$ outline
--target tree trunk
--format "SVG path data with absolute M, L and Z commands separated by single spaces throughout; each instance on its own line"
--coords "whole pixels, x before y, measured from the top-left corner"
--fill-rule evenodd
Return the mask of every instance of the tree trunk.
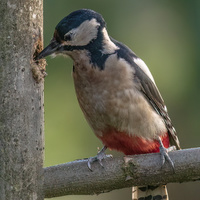
M 33 61 L 33 55 L 36 54 L 42 43 L 42 30 L 43 8 L 43 0 L 33 0 L 0 0 L 0 88 L 0 200 L 26 199 L 33 200 L 37 199 L 39 200 L 43 199 L 43 160 L 44 144 L 43 140 L 44 130 L 43 99 L 43 85 L 42 72 L 44 70 L 39 68 L 39 63 L 35 64 Z M 33 77 L 32 70 L 34 73 L 35 80 Z

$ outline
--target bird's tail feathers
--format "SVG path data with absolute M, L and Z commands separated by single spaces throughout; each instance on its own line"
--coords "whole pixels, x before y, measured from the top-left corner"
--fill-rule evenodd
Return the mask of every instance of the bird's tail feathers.
M 132 200 L 158 200 L 156 199 L 163 200 L 169 200 L 167 190 L 166 185 L 161 185 L 157 186 L 149 186 L 137 187 L 133 187 L 132 190 Z

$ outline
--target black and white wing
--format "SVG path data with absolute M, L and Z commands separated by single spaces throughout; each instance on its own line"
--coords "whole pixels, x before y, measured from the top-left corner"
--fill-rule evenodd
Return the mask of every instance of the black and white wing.
M 134 77 L 134 81 L 137 82 L 137 86 L 139 91 L 141 91 L 149 103 L 152 107 L 162 118 L 165 123 L 167 129 L 170 137 L 170 143 L 171 145 L 175 145 L 177 149 L 180 149 L 180 145 L 175 129 L 172 124 L 171 120 L 168 114 L 167 109 L 164 103 L 164 101 L 158 89 L 150 72 L 148 68 L 144 62 L 139 58 L 126 46 L 112 39 L 113 42 L 119 47 L 118 56 L 124 59 L 130 63 L 134 68 L 135 70 Z

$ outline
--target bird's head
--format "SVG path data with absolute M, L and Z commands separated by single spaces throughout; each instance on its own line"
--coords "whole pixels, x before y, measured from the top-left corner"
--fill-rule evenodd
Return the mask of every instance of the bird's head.
M 105 32 L 105 22 L 102 16 L 98 13 L 92 10 L 86 9 L 82 9 L 73 12 L 61 20 L 56 27 L 54 33 L 53 38 L 50 43 L 35 59 L 38 60 L 52 54 L 62 54 L 69 55 L 75 50 L 83 50 L 89 48 L 98 48 L 98 42 L 93 42 L 97 40 L 102 41 L 102 32 Z M 96 44 L 94 46 L 93 43 L 95 43 Z

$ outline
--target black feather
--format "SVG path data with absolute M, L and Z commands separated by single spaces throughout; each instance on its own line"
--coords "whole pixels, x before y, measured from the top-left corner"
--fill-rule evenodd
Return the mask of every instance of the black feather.
M 171 120 L 166 110 L 165 109 L 166 105 L 165 107 L 164 101 L 157 87 L 154 83 L 140 67 L 134 62 L 134 58 L 138 58 L 134 52 L 125 45 L 113 39 L 111 40 L 120 48 L 116 52 L 118 56 L 118 58 L 122 58 L 126 60 L 130 65 L 134 67 L 134 72 L 135 70 L 134 77 L 134 81 L 137 82 L 138 89 L 142 92 L 144 96 L 152 107 L 162 118 L 165 123 L 167 129 L 170 137 L 170 141 L 171 145 L 175 145 L 177 149 L 180 149 L 180 146 L 179 141 L 174 128 L 172 124 Z

